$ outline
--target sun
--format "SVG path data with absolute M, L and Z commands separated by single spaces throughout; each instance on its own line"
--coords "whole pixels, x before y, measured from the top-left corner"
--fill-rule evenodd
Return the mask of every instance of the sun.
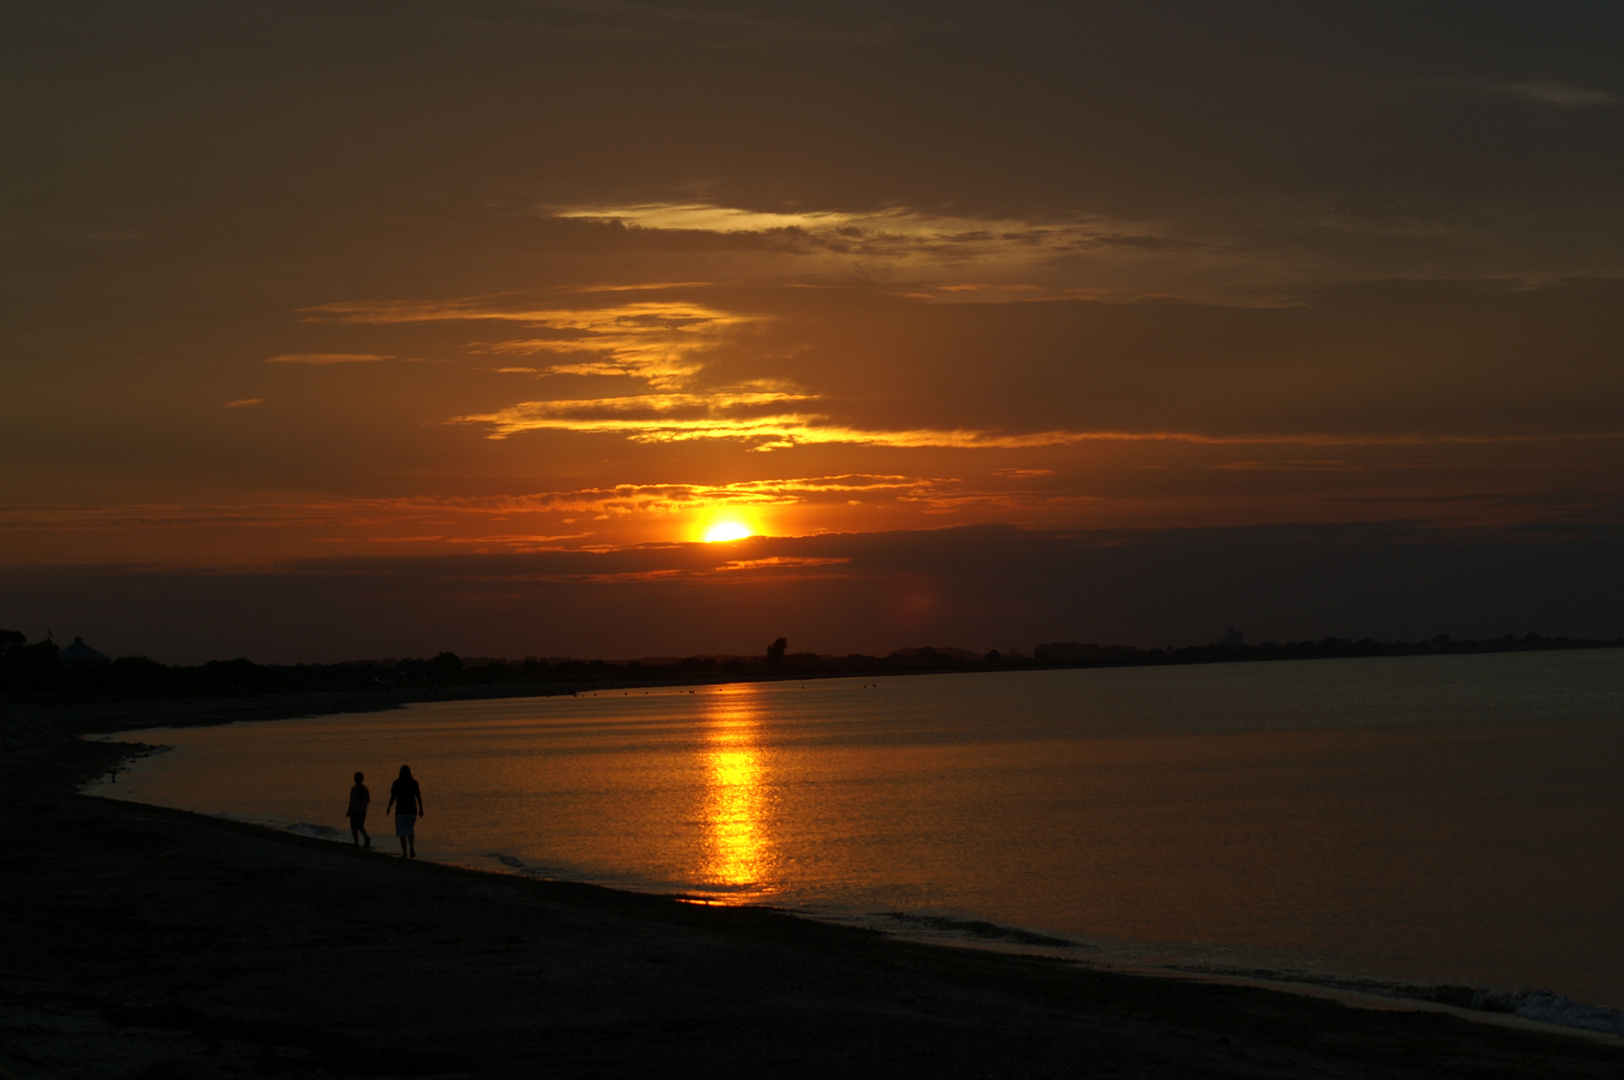
M 704 534 L 704 540 L 708 543 L 725 542 L 743 539 L 753 535 L 753 531 L 749 526 L 737 521 L 723 521 L 712 525 Z

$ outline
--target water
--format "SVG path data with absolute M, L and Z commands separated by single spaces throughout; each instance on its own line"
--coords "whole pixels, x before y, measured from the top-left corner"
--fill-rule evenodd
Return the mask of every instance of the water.
M 605 692 L 595 696 L 424 704 L 399 711 L 123 735 L 178 748 L 142 762 L 101 793 L 341 836 L 351 772 L 365 770 L 373 795 L 374 844 L 396 850 L 382 804 L 400 763 L 409 762 L 424 788 L 418 847 L 423 858 L 735 902 L 765 903 L 822 917 L 951 936 L 961 921 L 980 920 L 1086 944 L 1091 959 L 1498 987 L 1547 987 L 1568 998 L 1624 1008 L 1624 649 L 1583 652 L 952 675 Z

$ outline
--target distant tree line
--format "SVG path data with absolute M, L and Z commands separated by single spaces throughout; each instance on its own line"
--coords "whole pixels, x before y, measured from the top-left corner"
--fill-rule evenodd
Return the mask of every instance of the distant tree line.
M 930 647 L 901 649 L 884 656 L 789 653 L 785 638 L 776 639 L 762 654 L 752 657 L 699 655 L 661 662 L 554 659 L 465 661 L 450 651 L 426 658 L 323 664 L 258 664 L 242 657 L 193 665 L 166 665 L 142 656 L 127 656 L 100 663 L 64 663 L 54 641 L 28 642 L 21 632 L 0 630 L 0 696 L 54 700 L 267 695 L 316 692 L 411 691 L 415 696 L 480 687 L 529 687 L 543 693 L 564 693 L 608 686 L 938 672 L 1107 667 L 1355 657 L 1458 654 L 1624 647 L 1624 640 L 1577 639 L 1533 633 L 1475 640 L 1454 640 L 1445 634 L 1420 642 L 1337 639 L 1245 645 L 1231 641 L 1171 649 L 1067 643 L 1035 649 L 1032 654 L 991 652 L 984 654 Z

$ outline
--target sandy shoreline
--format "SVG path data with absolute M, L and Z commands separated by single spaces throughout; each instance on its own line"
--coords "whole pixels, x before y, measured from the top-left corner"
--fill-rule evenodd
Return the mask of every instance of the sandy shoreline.
M 0 1066 L 16 1077 L 459 1076 L 1451 1076 L 1613 1077 L 1624 1067 L 1624 1046 L 1604 1040 L 1473 1023 L 1441 1011 L 1366 1008 L 1263 988 L 1097 970 L 1073 963 L 918 944 L 760 909 L 698 907 L 667 898 L 434 865 L 194 814 L 73 794 L 74 779 L 106 770 L 118 747 L 52 739 L 0 752 L 0 830 L 7 869 L 0 887 Z

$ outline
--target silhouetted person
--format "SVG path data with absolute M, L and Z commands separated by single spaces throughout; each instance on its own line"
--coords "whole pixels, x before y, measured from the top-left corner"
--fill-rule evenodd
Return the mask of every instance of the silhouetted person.
M 412 776 L 409 766 L 401 765 L 399 778 L 393 782 L 386 813 L 394 809 L 396 834 L 400 841 L 403 858 L 415 858 L 415 821 L 425 814 L 419 784 Z
M 371 848 L 370 837 L 365 828 L 365 821 L 370 801 L 370 794 L 363 782 L 365 776 L 357 771 L 354 775 L 354 785 L 351 789 L 347 814 L 352 828 L 352 838 L 357 846 L 361 846 L 364 839 L 364 847 Z

